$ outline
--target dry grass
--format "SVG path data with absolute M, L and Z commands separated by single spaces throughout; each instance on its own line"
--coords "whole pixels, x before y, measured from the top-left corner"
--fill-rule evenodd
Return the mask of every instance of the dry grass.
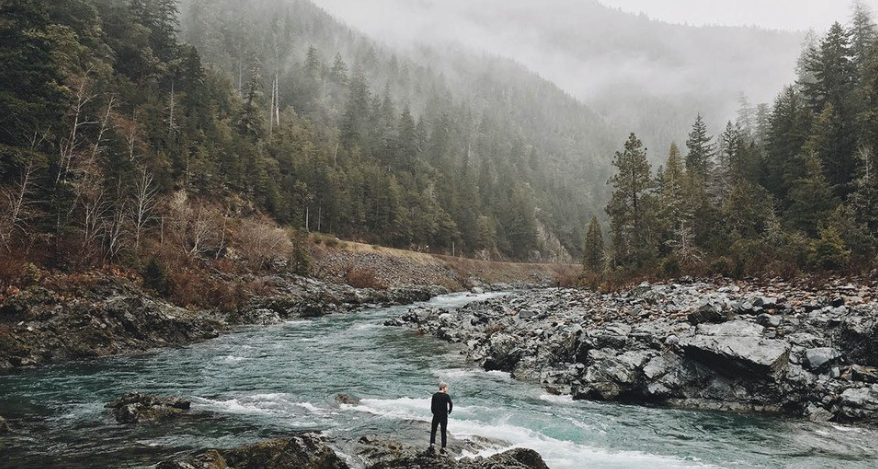
M 344 277 L 346 283 L 351 286 L 357 288 L 369 288 L 377 290 L 383 290 L 388 288 L 387 285 L 380 281 L 375 270 L 373 269 L 350 266 L 346 270 Z
M 441 257 L 430 254 L 412 251 L 373 245 L 353 242 L 345 242 L 341 250 L 354 253 L 377 253 L 385 256 L 398 258 L 412 261 L 424 265 L 437 265 L 442 263 L 436 258 Z

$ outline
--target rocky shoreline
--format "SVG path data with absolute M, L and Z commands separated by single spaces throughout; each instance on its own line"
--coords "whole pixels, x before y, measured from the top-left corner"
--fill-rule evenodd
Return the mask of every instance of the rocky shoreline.
M 464 458 L 461 454 L 462 450 L 477 453 L 486 449 L 485 443 L 494 443 L 494 447 L 509 445 L 504 442 L 494 441 L 484 438 L 480 441 L 450 438 L 451 446 L 447 454 L 405 443 L 378 435 L 369 435 L 353 440 L 330 438 L 320 432 L 303 432 L 291 437 L 274 439 L 231 449 L 204 449 L 166 460 L 156 465 L 156 469 L 349 469 L 351 464 L 368 469 L 413 469 L 428 468 L 469 469 L 548 469 L 541 456 L 533 450 L 517 448 L 487 457 Z M 166 425 L 178 419 L 196 418 L 211 419 L 211 414 L 197 415 L 190 412 L 191 404 L 189 400 L 172 396 L 166 397 L 132 392 L 104 406 L 112 411 L 117 422 L 124 425 Z M 338 394 L 337 402 L 357 402 L 356 398 L 346 394 Z M 424 423 L 417 421 L 416 426 L 422 428 Z
M 568 289 L 543 289 L 520 292 L 474 304 L 455 311 L 417 308 L 385 325 L 406 326 L 464 346 L 467 357 L 489 370 L 509 371 L 515 378 L 541 382 L 549 391 L 581 399 L 658 404 L 688 408 L 794 415 L 818 421 L 878 423 L 878 291 L 874 282 L 857 284 L 837 281 L 818 286 L 772 282 L 697 282 L 686 279 L 678 283 L 644 284 L 622 293 L 608 294 Z
M 376 435 L 363 436 L 354 442 L 347 442 L 355 452 L 344 459 L 333 448 L 338 442 L 318 433 L 302 433 L 292 437 L 271 440 L 228 450 L 218 449 L 203 450 L 158 464 L 155 469 L 351 469 L 351 464 L 370 469 L 549 469 L 539 454 L 529 449 L 514 449 L 488 457 L 458 458 L 452 453 L 444 454 L 429 451 Z
M 214 338 L 232 330 L 235 326 L 276 324 L 291 319 L 354 311 L 365 307 L 416 303 L 449 292 L 443 287 L 401 287 L 384 290 L 360 289 L 289 275 L 259 277 L 258 282 L 270 286 L 271 294 L 254 298 L 232 311 L 213 310 L 193 311 L 177 307 L 151 295 L 129 280 L 107 276 L 77 287 L 72 291 L 51 290 L 43 287 L 32 287 L 17 293 L 0 304 L 0 372 L 64 361 L 147 351 L 154 348 L 186 345 Z

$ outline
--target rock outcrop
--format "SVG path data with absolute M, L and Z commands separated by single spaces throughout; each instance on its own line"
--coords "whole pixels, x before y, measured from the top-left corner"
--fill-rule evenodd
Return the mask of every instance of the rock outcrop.
M 469 358 L 489 370 L 509 371 L 518 379 L 539 381 L 551 392 L 571 394 L 578 399 L 613 400 L 664 404 L 691 408 L 795 414 L 817 420 L 878 422 L 878 308 L 875 286 L 855 286 L 838 282 L 818 289 L 779 283 L 730 283 L 720 285 L 692 282 L 675 284 L 643 285 L 619 294 L 602 294 L 580 290 L 550 289 L 521 292 L 451 311 L 417 308 L 386 324 L 392 326 L 404 325 L 464 346 Z
M 228 450 L 208 449 L 183 458 L 164 462 L 157 465 L 155 469 L 349 469 L 348 465 L 335 452 L 319 434 L 307 433 L 288 438 L 277 439 Z
M 203 450 L 191 455 L 157 464 L 156 469 L 350 469 L 349 464 L 337 454 L 328 439 L 316 433 L 303 433 L 290 438 L 272 440 L 229 450 L 215 449 Z M 377 436 L 366 436 L 353 443 L 358 461 L 368 469 L 548 469 L 541 456 L 532 450 L 515 449 L 486 458 L 457 458 L 451 454 L 442 454 L 425 450 L 390 439 Z
M 162 397 L 134 392 L 124 396 L 119 400 L 108 403 L 105 407 L 113 410 L 113 413 L 118 423 L 129 424 L 164 421 L 181 416 L 188 412 L 191 406 L 191 402 L 185 399 L 174 397 Z
M 73 292 L 34 287 L 15 294 L 0 302 L 0 371 L 55 362 L 144 351 L 159 347 L 184 345 L 215 338 L 236 325 L 261 325 L 276 324 L 292 318 L 315 317 L 334 313 L 354 311 L 369 306 L 408 304 L 429 299 L 448 291 L 441 287 L 404 287 L 385 290 L 357 289 L 343 285 L 328 284 L 316 280 L 288 275 L 258 278 L 260 283 L 271 289 L 271 294 L 255 298 L 233 311 L 191 311 L 152 297 L 132 282 L 120 278 L 104 277 L 93 283 L 76 288 Z M 241 278 L 242 282 L 257 280 Z
M 378 436 L 366 436 L 359 439 L 356 446 L 357 456 L 364 461 L 366 469 L 421 469 L 425 468 L 448 469 L 549 469 L 539 454 L 532 450 L 526 449 L 514 449 L 486 458 L 482 457 L 458 459 L 453 453 L 443 454 L 437 451 L 426 450 Z

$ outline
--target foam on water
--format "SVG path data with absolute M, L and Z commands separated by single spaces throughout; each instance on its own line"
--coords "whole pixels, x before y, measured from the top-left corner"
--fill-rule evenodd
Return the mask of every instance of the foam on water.
M 514 448 L 527 448 L 535 450 L 543 456 L 547 464 L 554 469 L 579 469 L 593 465 L 606 468 L 648 467 L 652 469 L 675 469 L 712 467 L 696 461 L 687 461 L 675 458 L 655 455 L 634 451 L 613 451 L 549 437 L 537 431 L 508 423 L 486 423 L 468 420 L 455 420 L 450 426 L 450 431 L 456 436 L 464 438 L 485 435 L 512 443 L 511 447 L 490 449 L 467 456 L 490 456 Z
M 592 464 L 600 467 L 611 468 L 648 467 L 652 469 L 675 469 L 712 467 L 693 460 L 687 460 L 633 451 L 613 451 L 550 437 L 538 431 L 512 423 L 514 416 L 486 407 L 473 406 L 456 408 L 452 416 L 464 418 L 454 418 L 450 424 L 450 432 L 458 438 L 489 437 L 493 439 L 509 442 L 511 446 L 498 446 L 476 453 L 464 453 L 465 457 L 490 456 L 517 447 L 534 449 L 543 455 L 548 465 L 554 469 L 580 469 Z M 388 419 L 429 422 L 430 418 L 429 413 L 424 410 L 429 409 L 430 399 L 400 398 L 398 399 L 363 399 L 360 405 L 342 406 L 343 408 L 367 413 Z
M 569 395 L 559 395 L 547 394 L 543 394 L 539 396 L 540 400 L 553 404 L 559 405 L 568 405 L 574 403 L 573 397 Z

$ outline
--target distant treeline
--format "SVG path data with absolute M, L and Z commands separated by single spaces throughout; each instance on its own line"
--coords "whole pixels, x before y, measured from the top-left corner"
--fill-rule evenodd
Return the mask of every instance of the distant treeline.
M 858 2 L 850 28 L 836 22 L 823 38 L 807 45 L 799 62 L 797 83 L 784 89 L 773 105 L 743 106 L 736 123 L 732 123 L 714 140 L 699 116 L 686 143 L 686 154 L 673 144 L 665 165 L 652 172 L 642 143 L 633 133 L 613 160 L 618 173 L 609 181 L 615 192 L 605 210 L 610 217 L 611 248 L 605 251 L 596 219 L 588 232 L 584 264 L 589 272 L 659 273 L 672 276 L 684 273 L 711 273 L 729 275 L 791 275 L 803 271 L 863 272 L 875 268 L 878 243 L 878 48 L 875 24 L 870 12 Z

